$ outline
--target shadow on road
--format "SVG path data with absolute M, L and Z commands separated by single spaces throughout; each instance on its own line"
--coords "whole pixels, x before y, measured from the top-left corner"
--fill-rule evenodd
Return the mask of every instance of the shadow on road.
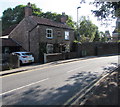
M 4 95 L 3 98 L 3 104 L 8 105 L 62 105 L 67 101 L 73 96 L 81 90 L 86 86 L 88 85 L 94 80 L 100 76 L 99 73 L 99 72 L 86 71 L 82 71 L 79 73 L 75 74 L 70 77 L 69 77 L 64 81 L 63 85 L 58 84 L 58 88 L 52 87 L 52 85 L 50 82 L 51 86 L 47 88 L 43 89 L 41 85 L 37 84 L 37 86 L 32 86 L 32 88 L 28 88 L 24 90 L 21 92 L 18 91 L 20 90 L 11 93 L 11 96 L 7 95 Z M 114 68 L 115 68 L 115 66 L 111 66 L 107 68 L 103 67 L 104 70 L 110 70 Z M 111 65 L 117 65 L 117 63 L 111 63 Z

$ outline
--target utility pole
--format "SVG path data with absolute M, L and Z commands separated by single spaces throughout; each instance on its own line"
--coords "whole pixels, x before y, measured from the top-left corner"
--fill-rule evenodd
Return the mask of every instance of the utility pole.
M 79 32 L 78 29 L 78 9 L 82 7 L 79 7 L 81 6 L 77 7 L 77 39 L 79 42 L 80 38 Z

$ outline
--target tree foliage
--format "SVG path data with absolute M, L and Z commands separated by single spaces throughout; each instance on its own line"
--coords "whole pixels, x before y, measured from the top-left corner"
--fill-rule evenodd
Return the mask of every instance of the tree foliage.
M 107 42 L 107 37 L 104 32 L 100 32 L 100 41 L 103 42 Z
M 27 6 L 25 5 L 19 5 L 14 8 L 9 8 L 5 10 L 4 10 L 2 18 L 2 29 L 4 32 L 4 30 L 12 25 L 17 24 L 24 18 L 24 8 Z M 45 12 L 47 13 L 41 12 L 43 11 L 39 8 L 37 8 L 35 4 L 31 4 L 33 11 L 33 15 L 36 16 L 50 19 L 55 21 L 60 22 L 61 14 L 54 13 L 50 12 Z M 67 23 L 69 26 L 74 28 L 74 22 L 73 22 L 71 17 L 67 15 L 68 18 Z
M 13 8 L 9 8 L 3 12 L 2 21 L 2 28 L 3 30 L 7 28 L 12 25 L 17 24 L 23 19 L 24 15 L 23 11 L 24 7 L 23 5 L 18 5 L 20 6 L 16 6 L 16 7 L 12 9 Z
M 102 19 L 105 18 L 109 17 L 110 16 L 114 18 L 115 17 L 120 17 L 120 1 L 118 2 L 93 2 L 93 6 L 94 5 L 99 8 L 98 10 L 94 10 L 92 11 L 95 15 L 96 16 Z
M 107 19 L 108 17 L 112 17 L 112 18 L 116 17 L 120 17 L 120 0 L 118 3 L 118 0 L 114 0 L 114 2 L 108 2 L 108 0 L 107 1 L 103 0 L 94 0 L 94 2 L 91 2 L 89 3 L 97 7 L 99 9 L 93 10 L 92 11 L 95 15 L 96 16 L 100 19 Z M 84 3 L 87 1 L 85 0 L 80 0 L 80 3 Z
M 100 41 L 100 34 L 98 30 L 96 30 L 95 36 L 93 41 L 96 42 L 96 41 Z
M 98 29 L 98 28 L 95 24 L 91 23 L 93 22 L 88 19 L 86 19 L 85 17 L 81 19 L 83 20 L 80 22 L 80 26 L 78 30 L 81 36 L 81 40 L 84 42 L 86 41 L 91 42 L 94 40 L 96 32 Z M 82 40 L 82 39 L 83 39 L 84 40 Z

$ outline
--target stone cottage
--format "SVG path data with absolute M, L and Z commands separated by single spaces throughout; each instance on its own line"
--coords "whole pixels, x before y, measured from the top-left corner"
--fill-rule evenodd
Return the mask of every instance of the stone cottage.
M 72 43 L 74 39 L 74 30 L 66 24 L 67 17 L 66 17 L 65 13 L 62 13 L 61 22 L 56 22 L 52 20 L 44 18 L 41 18 L 36 16 L 32 16 L 32 9 L 30 4 L 29 2 L 27 7 L 25 7 L 25 16 L 23 20 L 15 27 L 13 31 L 9 34 L 10 38 L 14 39 L 17 42 L 27 51 L 28 51 L 32 52 L 35 58 L 35 61 L 38 62 L 40 61 L 40 57 L 44 54 L 42 53 L 55 53 L 66 52 L 70 52 L 71 50 Z

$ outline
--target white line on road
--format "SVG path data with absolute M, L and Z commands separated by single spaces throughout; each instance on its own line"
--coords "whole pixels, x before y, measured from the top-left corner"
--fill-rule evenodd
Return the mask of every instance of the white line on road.
M 41 80 L 27 85 L 14 89 L 0 94 L 0 96 L 3 95 L 4 95 L 11 92 L 22 89 L 23 88 L 25 88 L 38 83 L 48 80 L 50 78 L 46 78 L 46 79 Z

